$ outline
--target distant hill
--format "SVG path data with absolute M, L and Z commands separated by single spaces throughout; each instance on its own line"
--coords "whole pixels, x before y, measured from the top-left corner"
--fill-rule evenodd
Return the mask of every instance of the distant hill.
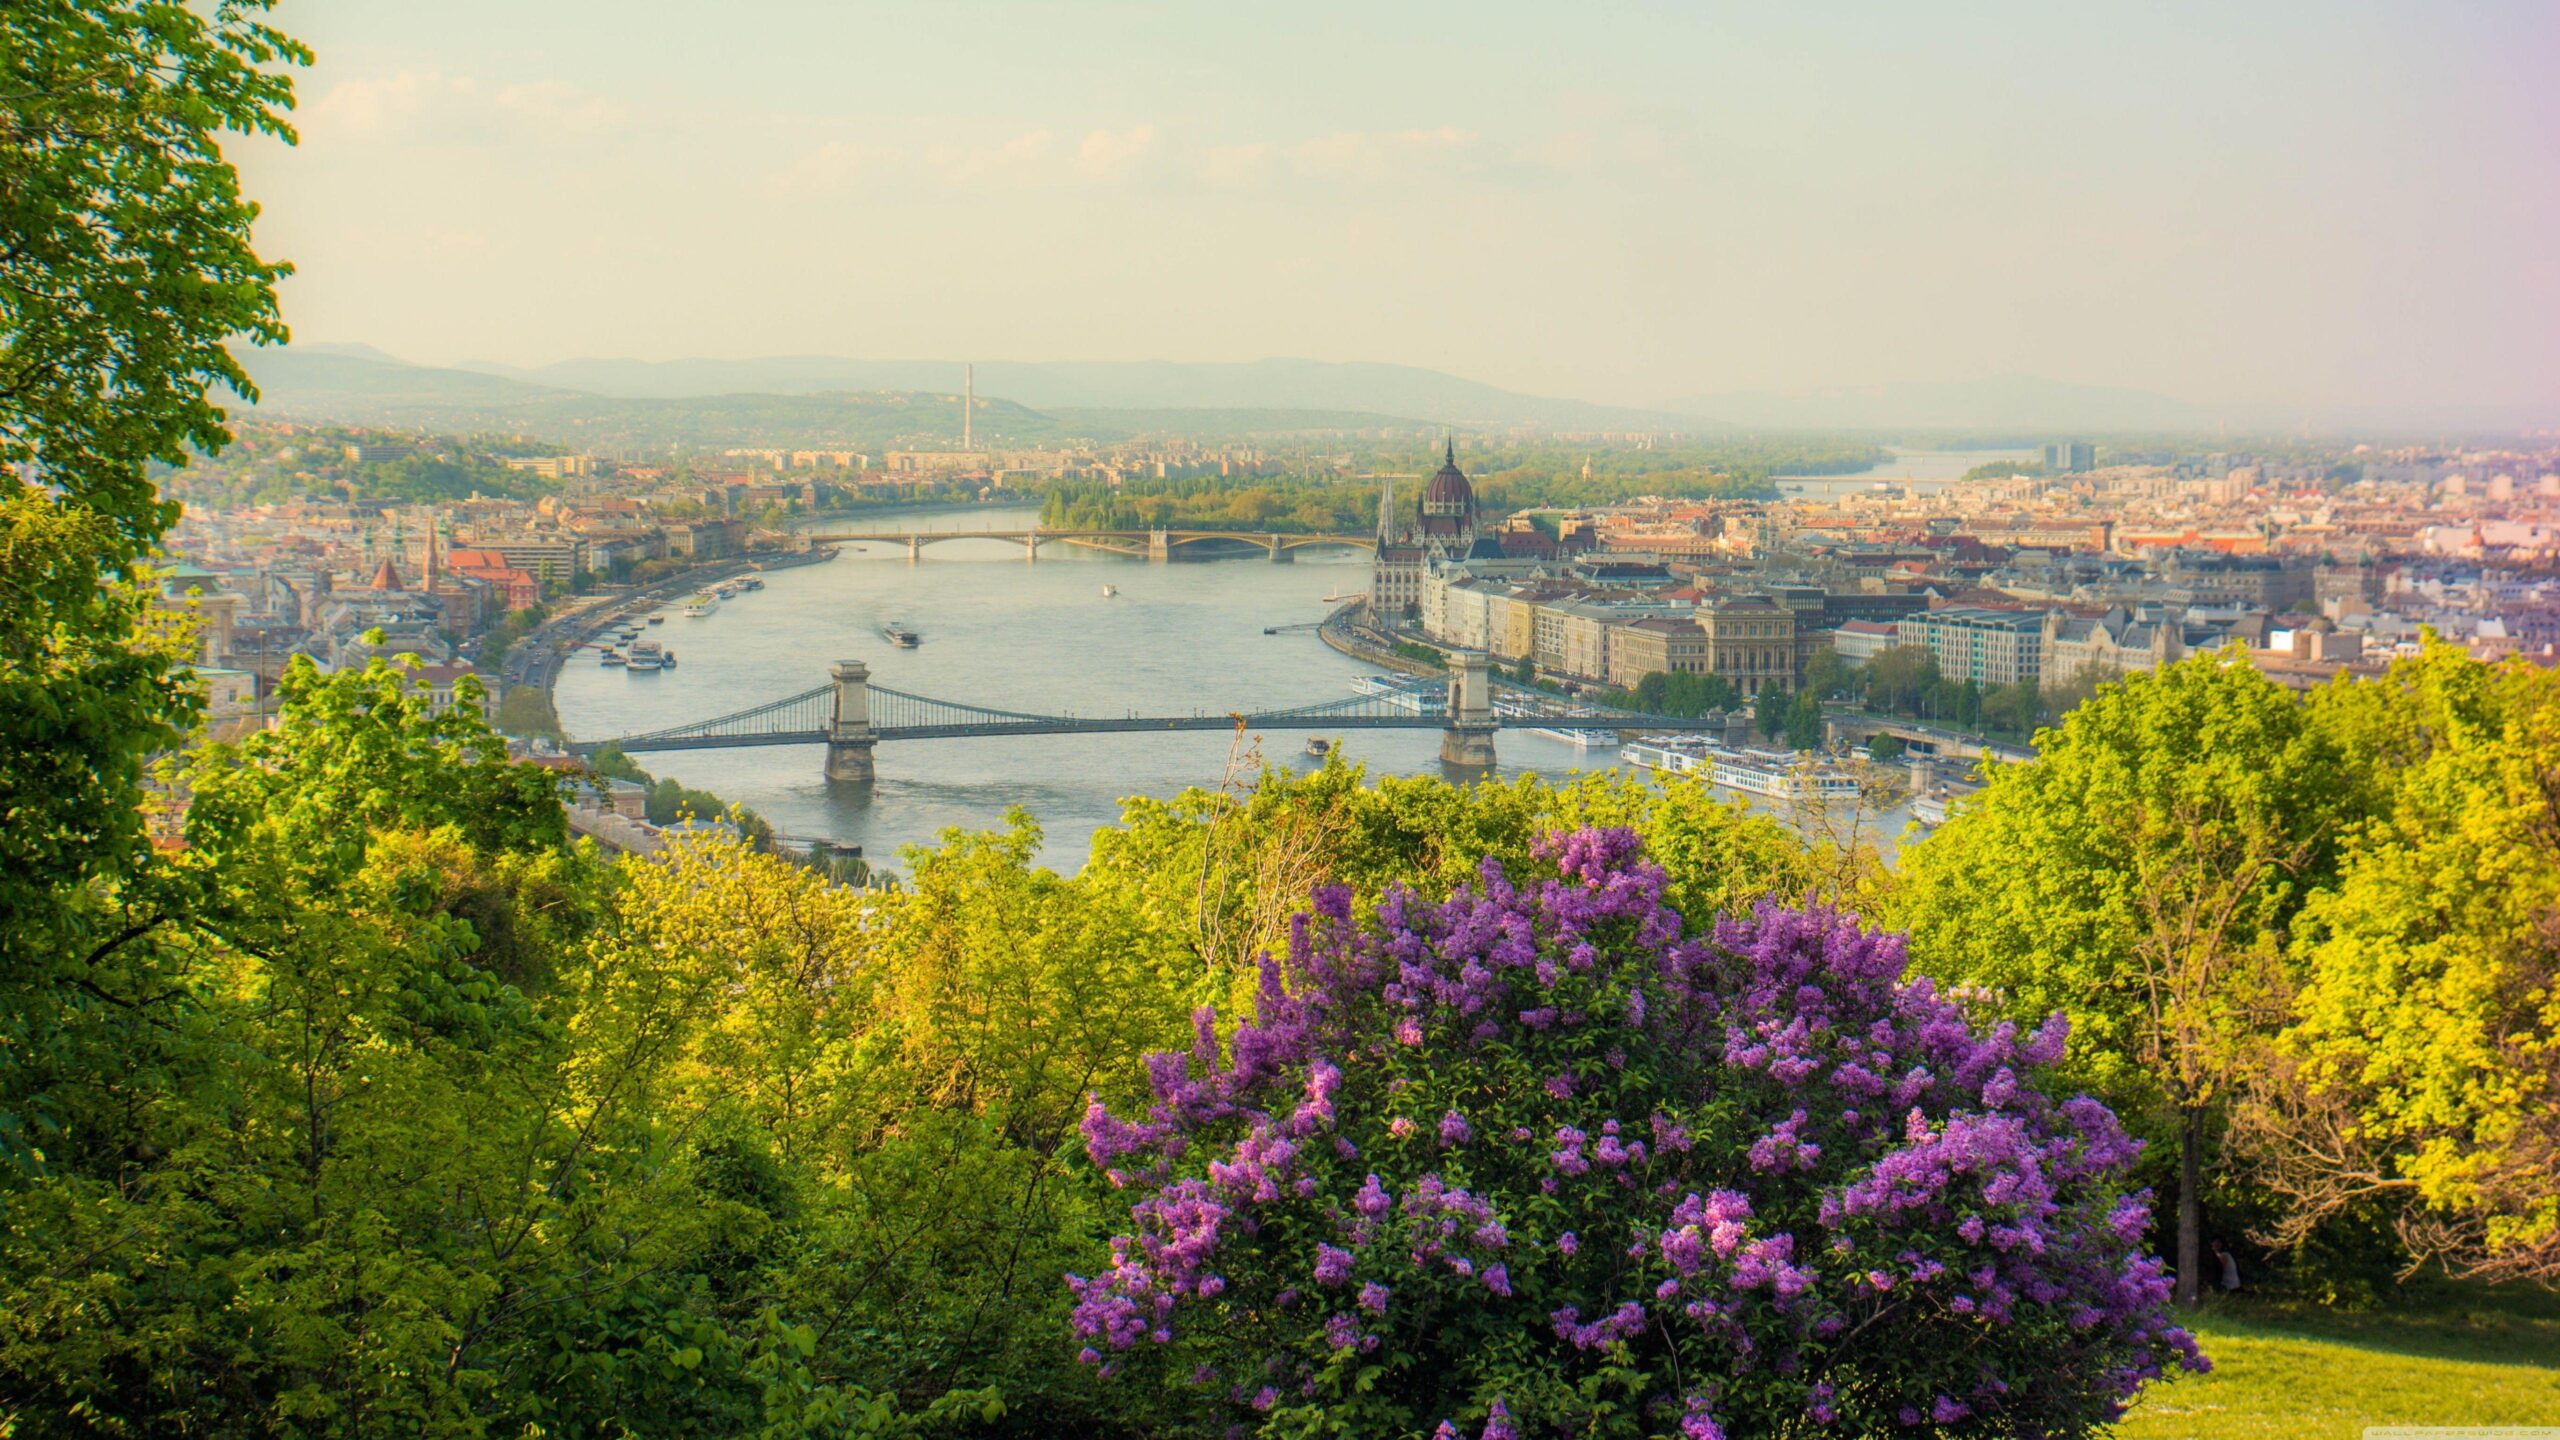
M 535 405 L 572 392 L 481 373 L 411 365 L 365 347 L 296 347 L 280 349 L 250 349 L 238 355 L 260 393 L 260 409 L 356 423 L 409 423 L 404 411 L 468 406 L 501 407 Z
M 2139 390 L 2083 385 L 2022 375 L 1947 383 L 1911 383 L 1829 389 L 1794 395 L 1754 392 L 1701 396 L 1673 402 L 1668 408 L 1701 420 L 1743 428 L 1801 430 L 1849 429 L 1858 430 L 1952 429 L 2031 432 L 2184 430 L 2210 427 L 2220 416 L 2204 407 Z
M 727 394 L 675 399 L 638 399 L 604 396 L 476 372 L 412 365 L 343 348 L 247 351 L 240 358 L 261 393 L 254 409 L 270 417 L 463 433 L 516 434 L 576 448 L 630 452 L 669 447 L 838 446 L 871 450 L 957 446 L 961 426 L 956 396 L 930 393 Z M 980 443 L 1034 445 L 1071 437 L 1114 440 L 1124 432 L 1116 428 L 1069 431 L 1060 421 L 1007 399 L 981 396 L 974 426 Z
M 2149 392 L 2014 376 L 1948 383 L 1909 383 L 1792 393 L 1748 392 L 1690 397 L 1653 411 L 1526 395 L 1420 367 L 1269 358 L 1245 363 L 1127 362 L 977 363 L 978 435 L 995 443 L 1026 444 L 1076 438 L 1111 441 L 1134 433 L 1249 436 L 1437 426 L 1641 431 L 1955 431 L 2042 434 L 2191 431 L 2242 418 Z M 449 368 L 415 365 L 365 345 L 299 345 L 244 353 L 267 413 L 358 423 L 513 432 L 576 445 L 839 443 L 871 448 L 956 442 L 961 364 L 947 361 L 872 361 L 820 356 L 650 361 L 587 358 L 527 369 L 480 364 Z
M 517 434 L 573 447 L 629 453 L 680 445 L 699 447 L 842 446 L 876 451 L 956 446 L 960 441 L 959 409 L 954 391 L 899 389 L 792 391 L 743 389 L 682 396 L 619 396 L 477 371 L 414 365 L 367 346 L 327 345 L 244 351 L 243 362 L 261 393 L 255 409 L 270 417 L 463 433 Z M 1429 428 L 1432 421 L 1354 409 L 1084 407 L 1043 412 L 980 386 L 974 433 L 980 444 L 1030 446 L 1077 440 L 1108 442 L 1143 435 L 1246 438 Z M 895 378 L 896 370 L 875 375 L 831 374 L 837 381 Z M 743 384 L 767 377 L 743 369 L 730 377 Z
M 1404 416 L 1428 425 L 1494 426 L 1535 425 L 1553 429 L 1606 429 L 1661 432 L 1697 427 L 1694 420 L 1674 414 L 1521 394 L 1437 371 L 1402 365 L 1275 358 L 1241 363 L 1139 362 L 978 362 L 976 390 L 1044 410 L 1288 410 Z M 867 361 L 817 355 L 736 360 L 692 359 L 658 362 L 611 359 L 570 360 L 531 369 L 474 363 L 462 368 L 535 384 L 631 398 L 668 398 L 748 391 L 782 394 L 867 390 L 958 390 L 963 366 L 957 361 Z

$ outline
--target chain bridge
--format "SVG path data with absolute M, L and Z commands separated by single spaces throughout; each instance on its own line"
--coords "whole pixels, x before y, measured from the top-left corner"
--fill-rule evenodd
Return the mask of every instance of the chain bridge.
M 1453 658 L 1445 699 L 1414 689 L 1253 711 L 1142 715 L 1044 714 L 923 696 L 871 684 L 868 666 L 856 659 L 834 664 L 827 685 L 702 721 L 570 745 L 571 751 L 585 755 L 611 744 L 626 753 L 781 745 L 824 745 L 829 779 L 868 780 L 874 776 L 874 747 L 883 742 L 1054 735 L 1250 729 L 1325 732 L 1365 729 L 1440 729 L 1443 762 L 1462 767 L 1490 767 L 1494 762 L 1493 732 L 1503 723 L 1633 730 L 1693 729 L 1695 718 L 1642 714 L 1493 682 L 1486 656 L 1464 653 Z

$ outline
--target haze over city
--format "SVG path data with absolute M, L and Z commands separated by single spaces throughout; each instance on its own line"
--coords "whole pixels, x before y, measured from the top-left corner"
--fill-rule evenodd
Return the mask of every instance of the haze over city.
M 1267 10 L 1134 4 L 746 5 L 715 26 L 673 4 L 288 1 L 278 18 L 317 49 L 295 119 L 302 145 L 235 144 L 264 249 L 298 265 L 281 294 L 299 342 L 363 342 L 416 361 L 531 366 L 573 357 L 830 355 L 877 359 L 1248 361 L 1268 356 L 1416 364 L 1535 394 L 1708 414 L 1737 394 L 2021 377 L 2157 393 L 2237 423 L 2551 423 L 2560 364 L 2560 186 L 2554 183 L 2560 13 L 2545 5 L 2048 7 L 1727 6 L 1303 5 Z

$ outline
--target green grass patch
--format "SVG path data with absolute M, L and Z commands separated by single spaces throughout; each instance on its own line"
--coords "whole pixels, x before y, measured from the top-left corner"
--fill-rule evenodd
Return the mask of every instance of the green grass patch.
M 2493 1426 L 2560 1425 L 2560 1295 L 2435 1286 L 2412 1289 L 2360 1310 L 2334 1310 L 2276 1300 L 2247 1300 L 2210 1306 L 2193 1326 L 2216 1371 L 2154 1385 L 2114 1434 L 2127 1440 L 2357 1440 L 2368 1425 Z

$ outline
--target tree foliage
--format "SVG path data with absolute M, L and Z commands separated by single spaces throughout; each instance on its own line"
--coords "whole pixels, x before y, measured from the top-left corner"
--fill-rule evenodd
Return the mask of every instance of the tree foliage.
M 303 46 L 258 20 L 267 0 L 230 0 L 209 10 L 148 0 L 19 0 L 0 12 L 0 212 L 0 472 L 14 490 L 21 467 L 31 467 L 58 502 L 103 518 L 110 565 L 144 554 L 172 516 L 147 475 L 147 462 L 183 463 L 186 446 L 218 451 L 228 439 L 210 385 L 255 393 L 225 345 L 236 336 L 283 341 L 272 285 L 287 269 L 258 258 L 248 239 L 257 208 L 243 197 L 219 143 L 223 131 L 292 137 L 282 115 L 292 102 L 289 68 L 309 61 Z
M 201 709 L 180 672 L 181 637 L 154 630 L 136 564 L 175 513 L 154 488 L 148 467 L 223 444 L 222 411 L 206 397 L 209 383 L 247 384 L 224 346 L 234 336 L 281 339 L 271 282 L 282 272 L 249 249 L 250 206 L 219 150 L 222 130 L 286 135 L 287 69 L 306 58 L 299 46 L 254 19 L 264 5 L 240 2 L 209 12 L 182 5 L 31 0 L 0 9 L 0 1162 L 39 1164 L 63 1078 L 116 1055 L 136 995 L 152 991 L 129 947 L 150 922 L 152 864 L 142 821 L 141 764 L 190 729 Z
M 2344 804 L 2337 753 L 2290 696 L 2235 657 L 2217 651 L 2104 688 L 2048 735 L 2035 764 L 1994 767 L 1986 788 L 1933 836 L 1910 849 L 1887 912 L 1911 930 L 1916 961 L 1927 974 L 1997 989 L 2020 1017 L 2063 1010 L 2073 1017 L 2073 1065 L 2149 1134 L 2178 1143 L 2182 1298 L 2190 1298 L 2201 1261 L 2199 1204 L 2212 1136 L 2259 1041 L 2279 1023 L 2286 989 L 2285 936 L 2305 897 L 2327 872 Z
M 2519 663 L 2491 669 L 2437 643 L 2378 683 L 2337 687 L 2320 696 L 2321 719 L 2365 760 L 2373 813 L 2349 831 L 2335 884 L 2310 898 L 2294 945 L 2304 976 L 2275 1071 L 2263 1083 L 2243 1129 L 2263 1179 L 2283 1202 L 2271 1239 L 2299 1244 L 2323 1222 L 2361 1206 L 2379 1205 L 2414 1262 L 2440 1258 L 2460 1270 L 2501 1277 L 2560 1278 L 2560 1004 L 2560 680 Z

